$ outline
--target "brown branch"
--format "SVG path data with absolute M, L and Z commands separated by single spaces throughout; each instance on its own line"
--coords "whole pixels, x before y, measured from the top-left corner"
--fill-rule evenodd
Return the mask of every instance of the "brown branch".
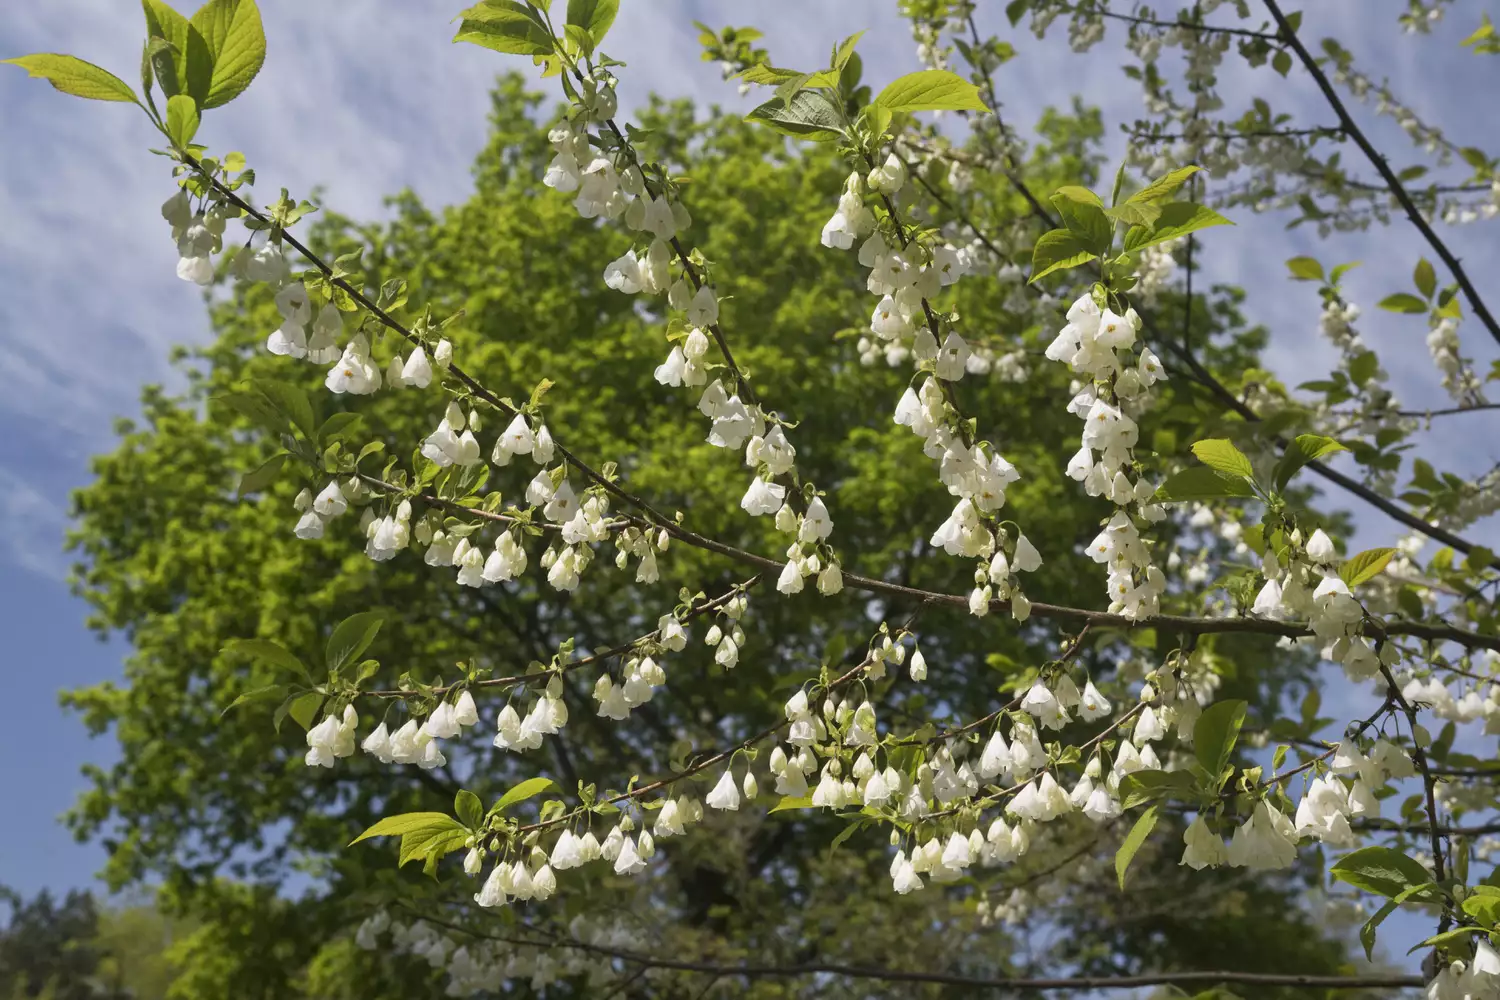
M 1463 291 L 1475 314 L 1496 340 L 1500 343 L 1500 324 L 1492 315 L 1457 258 L 1432 228 L 1416 206 L 1400 179 L 1354 121 L 1326 74 L 1305 47 L 1275 0 L 1265 0 L 1265 5 L 1279 27 L 1279 40 L 1289 46 L 1312 77 L 1337 116 L 1346 134 L 1360 147 L 1406 213 L 1409 219 L 1448 268 Z

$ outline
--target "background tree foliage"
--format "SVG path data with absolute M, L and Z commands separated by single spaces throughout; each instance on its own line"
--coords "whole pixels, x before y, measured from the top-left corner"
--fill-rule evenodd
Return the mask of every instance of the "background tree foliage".
M 649 629 L 682 588 L 715 596 L 742 578 L 737 567 L 701 551 L 673 547 L 653 587 L 601 568 L 572 596 L 539 586 L 535 575 L 478 592 L 409 553 L 378 567 L 363 556 L 353 517 L 336 523 L 320 543 L 293 538 L 290 476 L 256 500 L 237 500 L 233 484 L 275 445 L 216 398 L 255 376 L 286 378 L 291 369 L 259 348 L 276 314 L 264 286 L 210 304 L 217 340 L 181 356 L 191 387 L 180 399 L 150 387 L 115 451 L 95 459 L 96 482 L 76 494 L 77 590 L 92 604 L 91 626 L 133 643 L 125 679 L 66 695 L 93 731 L 118 737 L 121 762 L 90 773 L 93 786 L 69 817 L 75 835 L 107 843 L 111 887 L 161 883 L 165 908 L 202 921 L 176 946 L 173 997 L 404 997 L 436 995 L 442 976 L 418 962 L 356 950 L 351 929 L 386 900 L 418 907 L 467 900 L 472 880 L 445 868 L 438 883 L 395 867 L 388 846 L 345 843 L 384 814 L 450 807 L 460 783 L 490 801 L 521 778 L 543 773 L 571 792 L 579 775 L 607 775 L 616 786 L 664 772 L 684 750 L 724 747 L 775 720 L 789 691 L 826 656 L 854 663 L 875 621 L 903 621 L 916 608 L 848 592 L 813 605 L 757 588 L 745 624 L 750 654 L 727 675 L 699 643 L 668 662 L 669 684 L 628 730 L 594 718 L 585 678 L 572 677 L 570 727 L 524 758 L 469 743 L 443 770 L 383 767 L 360 755 L 331 770 L 304 767 L 302 733 L 289 722 L 268 752 L 269 709 L 223 710 L 236 696 L 277 679 L 223 647 L 234 638 L 265 636 L 301 653 L 320 648 L 330 624 L 368 608 L 388 616 L 372 654 L 388 673 L 453 679 L 460 659 L 515 674 L 572 639 L 582 649 L 621 643 Z M 1342 929 L 1298 904 L 1317 874 L 1307 862 L 1280 878 L 1248 882 L 1231 871 L 1182 877 L 1170 847 L 1141 855 L 1128 905 L 1114 886 L 1111 859 L 1125 830 L 1074 818 L 1053 825 L 1021 863 L 907 897 L 889 894 L 885 838 L 861 830 L 830 852 L 842 821 L 805 811 L 763 815 L 713 813 L 658 860 L 659 876 L 635 881 L 584 868 L 551 903 L 484 917 L 480 930 L 607 909 L 648 929 L 657 953 L 778 964 L 812 959 L 973 973 L 1215 968 L 1331 973 L 1350 966 Z M 413 309 L 463 317 L 447 330 L 470 371 L 517 399 L 548 377 L 547 417 L 586 458 L 618 460 L 632 490 L 715 538 L 774 555 L 775 533 L 739 514 L 739 463 L 706 444 L 682 397 L 652 380 L 664 349 L 662 322 L 598 281 L 627 238 L 586 221 L 539 181 L 549 158 L 538 98 L 507 77 L 494 91 L 491 140 L 474 165 L 474 196 L 438 213 L 402 192 L 387 223 L 324 218 L 315 245 L 333 255 L 361 247 L 371 279 L 406 278 Z M 655 153 L 692 177 L 693 244 L 723 264 L 720 289 L 737 356 L 783 412 L 798 416 L 798 463 L 830 492 L 847 569 L 953 593 L 968 589 L 969 562 L 927 555 L 927 536 L 951 506 L 914 437 L 888 419 L 905 373 L 859 365 L 847 331 L 863 326 L 870 302 L 854 260 L 819 248 L 816 236 L 845 173 L 831 151 L 796 147 L 735 117 L 674 101 L 642 116 Z M 1032 586 L 1039 598 L 1083 607 L 1097 604 L 1096 568 L 1075 553 L 1113 506 L 1083 497 L 1061 470 L 1077 431 L 1057 410 L 1067 388 L 1060 366 L 1038 364 L 1025 382 L 966 378 L 962 400 L 1023 472 L 1006 508 L 1048 558 Z M 932 672 L 920 691 L 901 677 L 879 692 L 879 716 L 897 727 L 972 720 L 993 710 L 1057 640 L 1053 629 L 926 609 L 916 627 Z M 1296 693 L 1308 665 L 1261 638 L 1202 640 L 1229 678 L 1223 691 L 1262 713 Z M 1098 116 L 1077 107 L 1044 118 L 1025 170 L 1036 189 L 1098 182 Z M 1214 333 L 1200 356 L 1218 371 L 1253 372 L 1263 335 L 1242 325 L 1231 288 L 1193 303 Z M 1143 424 L 1143 441 L 1167 453 L 1212 432 L 1215 410 L 1177 379 Z M 961 286 L 966 328 L 1039 349 L 1051 332 L 1022 328 L 1006 302 L 1021 286 L 978 279 Z M 362 403 L 364 436 L 407 449 L 431 429 L 432 398 L 393 390 Z M 724 996 L 956 996 L 950 988 L 807 980 L 719 984 Z M 1001 177 L 981 177 L 961 196 L 937 173 L 925 179 L 987 227 L 1029 226 L 1026 207 Z M 1019 886 L 1041 899 L 1021 925 L 982 927 L 975 908 L 984 894 L 998 907 Z M 1125 638 L 1093 636 L 1080 661 L 1102 682 L 1129 657 Z M 709 985 L 702 975 L 633 986 L 640 995 L 692 996 Z M 1175 647 L 1177 638 L 1143 631 L 1129 638 L 1151 657 Z M 491 483 L 511 497 L 524 485 L 515 472 Z M 315 391 L 323 371 L 309 366 L 293 374 Z M 344 402 L 317 391 L 327 413 Z

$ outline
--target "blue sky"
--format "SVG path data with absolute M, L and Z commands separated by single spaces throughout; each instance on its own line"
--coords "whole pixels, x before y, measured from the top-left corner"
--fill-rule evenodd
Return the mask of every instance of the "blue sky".
M 0 67 L 0 219 L 0 420 L 0 623 L 7 638 L 8 724 L 0 730 L 0 796 L 15 811 L 0 828 L 0 882 L 30 890 L 86 884 L 103 858 L 98 848 L 73 845 L 55 821 L 83 786 L 79 765 L 113 759 L 111 742 L 87 740 L 79 723 L 56 708 L 59 688 L 119 677 L 123 643 L 100 643 L 83 628 L 85 606 L 68 594 L 62 546 L 68 490 L 87 481 L 87 456 L 110 445 L 112 420 L 132 413 L 142 383 L 179 384 L 166 359 L 173 344 L 203 342 L 208 332 L 198 292 L 174 277 L 175 251 L 156 209 L 172 189 L 164 162 L 146 152 L 153 139 L 144 121 L 125 107 L 70 100 L 10 67 Z M 209 118 L 201 135 L 215 148 L 241 148 L 256 168 L 263 195 L 283 185 L 302 196 L 323 185 L 326 205 L 356 217 L 381 214 L 381 197 L 409 185 L 433 206 L 459 201 L 470 191 L 469 164 L 483 144 L 488 83 L 499 69 L 521 65 L 473 47 L 450 45 L 452 4 L 343 0 L 339 4 L 261 0 L 271 47 L 264 72 L 244 97 Z M 1285 282 L 1283 260 L 1298 253 L 1365 262 L 1347 284 L 1366 309 L 1365 336 L 1380 351 L 1400 396 L 1411 405 L 1441 405 L 1445 399 L 1427 357 L 1421 321 L 1376 314 L 1372 302 L 1406 284 L 1419 249 L 1407 224 L 1322 242 L 1273 218 L 1237 217 L 1238 227 L 1210 234 L 1207 271 L 1250 290 L 1247 313 L 1273 330 L 1270 363 L 1295 384 L 1332 357 L 1316 334 L 1317 296 L 1313 287 Z M 755 3 L 626 0 L 607 49 L 627 62 L 621 104 L 632 108 L 650 91 L 741 106 L 743 102 L 699 56 L 691 21 L 753 23 L 768 32 L 764 43 L 782 65 L 817 66 L 833 41 L 863 27 L 866 74 L 876 84 L 919 66 L 893 0 L 778 0 Z M 1500 135 L 1500 109 L 1491 99 L 1496 61 L 1459 53 L 1456 43 L 1478 20 L 1478 8 L 1426 38 L 1402 38 L 1394 20 L 1403 4 L 1320 0 L 1307 12 L 1306 35 L 1337 34 L 1373 74 L 1387 73 L 1410 105 L 1466 143 Z M 1140 115 L 1139 90 L 1121 75 L 1117 25 L 1110 40 L 1084 57 L 1071 54 L 1059 29 L 1045 42 L 1005 29 L 1020 54 L 998 76 L 1009 122 L 1024 126 L 1075 91 L 1104 110 L 1112 153 L 1121 148 L 1116 126 Z M 132 80 L 139 56 L 140 10 L 131 0 L 51 0 L 16 7 L 0 23 L 0 56 L 57 50 L 77 54 Z M 1258 93 L 1308 126 L 1331 121 L 1307 77 L 1245 73 L 1230 59 L 1223 88 L 1231 108 Z M 1500 461 L 1500 439 L 1486 417 L 1464 416 L 1456 434 L 1435 435 L 1429 445 L 1440 465 L 1471 472 Z M 1494 224 L 1445 231 L 1481 285 L 1493 284 L 1497 261 Z M 1363 109 L 1358 112 L 1398 165 L 1414 160 L 1401 134 Z M 1464 345 L 1486 368 L 1498 352 L 1481 330 L 1468 323 Z M 1390 524 L 1361 512 L 1359 543 L 1388 544 Z M 1496 545 L 1493 524 L 1469 533 Z

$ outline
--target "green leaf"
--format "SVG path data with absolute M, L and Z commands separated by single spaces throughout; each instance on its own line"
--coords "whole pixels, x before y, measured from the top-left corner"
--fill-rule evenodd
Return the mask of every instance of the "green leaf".
M 315 690 L 291 695 L 277 710 L 273 717 L 273 724 L 276 732 L 280 732 L 281 724 L 289 714 L 305 731 L 312 728 L 318 708 L 324 703 L 324 696 Z
M 200 118 L 196 103 L 191 97 L 184 94 L 177 94 L 168 99 L 167 105 L 166 126 L 168 135 L 178 148 L 186 150 L 199 127 Z
M 1315 281 L 1322 281 L 1326 278 L 1322 264 L 1314 258 L 1307 256 L 1297 256 L 1286 261 L 1287 266 L 1293 277 L 1298 280 Z
M 805 75 L 794 70 L 776 68 L 764 63 L 760 63 L 749 66 L 738 75 L 740 79 L 753 84 L 777 86 Z
M 601 43 L 614 21 L 619 9 L 619 0 L 568 0 L 567 9 L 567 24 L 579 27 L 587 31 L 595 46 Z
M 1256 495 L 1250 481 L 1242 476 L 1225 473 L 1207 466 L 1195 466 L 1171 475 L 1156 493 L 1156 500 L 1171 502 L 1228 498 L 1251 498 Z
M 315 440 L 317 421 L 310 397 L 301 387 L 285 382 L 268 379 L 257 379 L 251 384 L 265 399 L 310 441 Z
M 922 70 L 900 77 L 887 86 L 876 96 L 874 103 L 893 112 L 912 112 L 936 110 L 955 110 L 986 111 L 987 107 L 980 98 L 978 87 L 948 70 Z
M 1271 64 L 1274 71 L 1283 77 L 1287 76 L 1293 65 L 1293 60 L 1291 55 L 1286 49 L 1279 49 L 1272 58 Z
M 1113 221 L 1124 223 L 1130 226 L 1151 227 L 1161 215 L 1162 208 L 1157 204 L 1149 202 L 1133 203 L 1127 202 L 1106 210 L 1106 215 Z
M 362 421 L 363 417 L 358 413 L 345 411 L 330 415 L 317 430 L 317 439 L 319 443 L 325 444 L 351 429 Z
M 158 81 L 167 98 L 185 93 L 202 108 L 211 88 L 213 59 L 207 42 L 201 31 L 163 0 L 142 0 L 149 38 L 163 40 L 168 48 L 154 46 L 152 60 Z
M 839 109 L 824 93 L 802 89 L 787 99 L 775 97 L 752 110 L 745 120 L 769 126 L 781 134 L 818 141 L 836 140 L 844 136 Z
M 1409 293 L 1395 293 L 1384 298 L 1377 304 L 1378 308 L 1398 313 L 1409 314 L 1425 313 L 1428 309 L 1428 305 L 1423 299 Z
M 856 45 L 865 32 L 859 31 L 841 41 L 834 49 L 831 61 L 831 68 L 835 74 L 841 73 L 855 52 Z
M 1431 874 L 1417 861 L 1392 848 L 1383 846 L 1370 846 L 1355 851 L 1343 857 L 1331 866 L 1330 873 L 1335 878 L 1362 890 L 1390 898 L 1395 898 L 1408 888 L 1419 887 L 1431 880 Z M 1420 897 L 1430 895 L 1430 891 L 1415 893 Z
M 125 82 L 102 68 L 70 55 L 50 53 L 41 53 L 8 59 L 2 61 L 26 69 L 30 77 L 46 79 L 56 89 L 67 94 L 93 100 L 139 103 L 137 96 Z
M 1463 926 L 1430 936 L 1410 948 L 1407 953 L 1409 955 L 1419 950 L 1446 944 L 1471 935 L 1488 934 L 1488 930 L 1482 927 L 1468 926 Z
M 557 787 L 551 779 L 540 777 L 525 780 L 514 786 L 501 796 L 495 807 L 496 811 L 502 811 L 510 806 L 526 800 Z
M 291 673 L 310 684 L 312 680 L 311 674 L 299 658 L 275 642 L 261 639 L 234 639 L 224 645 L 223 652 L 242 654 L 254 660 L 262 661 L 274 667 Z
M 410 833 L 431 830 L 451 829 L 458 828 L 458 823 L 451 817 L 446 814 L 437 812 L 414 812 L 383 818 L 346 845 L 351 846 L 367 839 L 386 836 L 404 836 Z
M 1230 759 L 1246 714 L 1246 702 L 1239 700 L 1227 700 L 1214 703 L 1202 713 L 1194 727 L 1194 750 L 1199 762 L 1212 781 L 1212 791 L 1217 791 Z
M 1371 579 L 1380 573 L 1396 553 L 1395 548 L 1377 548 L 1358 553 L 1346 560 L 1339 569 L 1339 576 L 1350 588 Z
M 289 456 L 285 451 L 273 455 L 265 462 L 253 471 L 243 474 L 240 478 L 237 493 L 242 497 L 248 494 L 261 491 L 274 483 L 279 476 L 286 460 Z
M 411 860 L 424 861 L 424 873 L 435 876 L 436 862 L 445 855 L 466 848 L 470 836 L 469 831 L 450 818 L 444 816 L 449 825 L 443 826 L 436 824 L 410 831 L 402 836 L 398 858 L 398 865 L 403 866 Z
M 1174 771 L 1144 770 L 1125 775 L 1119 782 L 1119 795 L 1123 808 L 1127 810 L 1146 804 L 1160 798 L 1185 798 L 1191 794 L 1195 784 L 1193 777 L 1187 770 Z
M 1253 468 L 1249 459 L 1229 441 L 1225 439 L 1207 439 L 1192 444 L 1192 450 L 1195 456 L 1205 464 L 1222 472 L 1247 478 L 1253 477 Z
M 1378 357 L 1374 351 L 1364 350 L 1349 361 L 1349 376 L 1356 386 L 1363 387 L 1375 374 L 1379 366 Z
M 203 39 L 208 51 L 211 69 L 207 90 L 201 102 L 202 109 L 207 110 L 227 104 L 246 90 L 264 64 L 267 45 L 260 13 L 254 0 L 210 0 L 190 18 L 190 24 Z
M 1097 196 L 1087 189 L 1079 186 L 1063 186 L 1049 198 L 1058 211 L 1067 229 L 1081 238 L 1088 247 L 1100 254 L 1107 252 L 1113 239 L 1114 228 Z
M 1464 899 L 1462 906 L 1464 913 L 1472 917 L 1486 927 L 1493 928 L 1500 922 L 1500 896 L 1493 893 L 1471 895 Z M 1481 886 L 1475 888 L 1490 888 Z
M 1286 452 L 1278 463 L 1274 475 L 1275 488 L 1279 491 L 1283 490 L 1299 470 L 1311 462 L 1320 460 L 1330 454 L 1346 449 L 1344 445 L 1331 438 L 1312 434 L 1297 435 L 1294 441 L 1288 444 Z
M 484 819 L 484 809 L 481 801 L 477 794 L 466 789 L 462 789 L 455 795 L 455 814 L 465 827 L 471 830 L 478 831 L 482 826 Z
M 1124 891 L 1128 869 L 1132 861 L 1155 827 L 1158 817 L 1158 807 L 1152 806 L 1143 812 L 1123 841 L 1115 859 L 1115 868 L 1120 889 Z
M 221 718 L 228 715 L 235 708 L 258 701 L 271 700 L 284 697 L 287 689 L 282 685 L 266 685 L 243 693 L 234 699 L 221 713 Z
M 1172 197 L 1185 181 L 1203 168 L 1195 165 L 1189 165 L 1172 171 L 1136 192 L 1127 199 L 1127 203 L 1154 203 L 1163 202 Z
M 1097 254 L 1091 250 L 1083 238 L 1068 229 L 1056 229 L 1043 234 L 1036 242 L 1033 249 L 1032 275 L 1028 283 L 1033 283 L 1052 272 L 1077 266 L 1097 258 Z
M 1148 231 L 1145 227 L 1132 227 L 1126 234 L 1124 248 L 1127 252 L 1158 244 L 1208 227 L 1234 224 L 1207 206 L 1184 202 L 1173 202 L 1162 206 L 1161 215 Z
M 327 669 L 332 673 L 357 660 L 374 640 L 383 623 L 384 615 L 378 612 L 361 612 L 350 616 L 334 628 L 327 642 L 325 656 Z
M 801 797 L 783 797 L 768 811 L 772 813 L 783 811 L 809 809 L 814 808 L 810 796 Z
M 1431 299 L 1436 289 L 1436 275 L 1432 264 L 1425 257 L 1420 259 L 1414 270 L 1413 276 L 1414 282 L 1419 292 L 1427 299 Z
M 545 24 L 524 5 L 510 0 L 487 0 L 462 12 L 460 26 L 453 42 L 467 42 L 502 53 L 530 55 L 551 55 L 555 47 L 555 40 Z

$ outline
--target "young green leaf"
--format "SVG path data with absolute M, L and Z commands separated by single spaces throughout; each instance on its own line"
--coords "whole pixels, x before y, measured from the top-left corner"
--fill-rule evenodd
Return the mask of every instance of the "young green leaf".
M 356 661 L 373 642 L 383 623 L 383 614 L 371 611 L 357 613 L 340 622 L 333 630 L 328 640 L 325 653 L 326 666 L 331 673 L 336 672 L 348 664 Z
M 1225 439 L 1207 439 L 1192 444 L 1192 450 L 1195 456 L 1206 465 L 1222 472 L 1247 478 L 1253 477 L 1253 468 L 1249 459 L 1229 441 Z
M 1080 237 L 1086 245 L 1099 255 L 1108 252 L 1113 236 L 1114 228 L 1097 196 L 1087 189 L 1079 186 L 1065 186 L 1060 188 L 1049 198 L 1057 209 L 1068 231 Z
M 199 29 L 163 0 L 142 0 L 149 38 L 163 41 L 166 47 L 153 45 L 152 65 L 164 93 L 168 98 L 181 94 L 189 95 L 201 108 L 211 89 L 213 59 L 207 42 Z
M 70 55 L 47 53 L 41 53 L 8 59 L 2 61 L 26 69 L 30 77 L 46 79 L 56 89 L 67 94 L 93 100 L 139 103 L 137 96 L 125 82 L 102 68 Z
M 1322 281 L 1326 278 L 1322 264 L 1314 258 L 1307 256 L 1297 256 L 1286 261 L 1287 266 L 1293 278 L 1306 281 Z
M 1337 451 L 1346 450 L 1345 446 L 1333 439 L 1318 435 L 1302 434 L 1289 444 L 1274 473 L 1274 483 L 1277 491 L 1283 490 L 1299 470 L 1310 462 L 1319 460 Z
M 1127 199 L 1127 203 L 1151 203 L 1164 202 L 1171 198 L 1185 181 L 1203 168 L 1195 165 L 1189 165 L 1172 171 L 1136 192 Z
M 447 814 L 436 812 L 413 812 L 384 818 L 374 824 L 353 840 L 346 846 L 351 846 L 367 839 L 384 836 L 404 836 L 409 833 L 426 830 L 437 830 L 459 828 L 457 822 Z
M 267 685 L 250 690 L 236 697 L 221 713 L 221 719 L 238 707 L 258 701 L 273 700 L 284 697 L 286 690 L 283 685 Z
M 1250 480 L 1242 476 L 1228 473 L 1206 466 L 1196 466 L 1181 471 L 1169 477 L 1156 493 L 1157 501 L 1176 502 L 1228 498 L 1251 498 L 1256 495 Z
M 551 779 L 540 777 L 527 779 L 512 787 L 500 798 L 495 807 L 497 811 L 502 811 L 515 804 L 557 787 Z
M 254 0 L 210 0 L 191 17 L 189 24 L 201 35 L 207 48 L 211 67 L 207 89 L 200 105 L 204 111 L 227 104 L 246 90 L 264 64 L 267 45 L 260 13 Z
M 467 42 L 502 53 L 529 55 L 550 55 L 554 52 L 555 40 L 545 23 L 523 4 L 508 0 L 487 0 L 462 12 L 460 26 L 453 42 Z
M 567 24 L 580 27 L 587 31 L 595 48 L 600 44 L 615 20 L 619 7 L 619 0 L 568 0 L 567 9 Z
M 912 112 L 936 110 L 954 110 L 987 111 L 987 107 L 980 98 L 977 86 L 948 70 L 922 70 L 900 77 L 884 88 L 876 97 L 874 103 L 893 112 Z
M 1230 759 L 1246 714 L 1246 702 L 1239 700 L 1228 700 L 1214 703 L 1201 714 L 1194 727 L 1194 751 L 1202 768 L 1210 777 L 1213 786 L 1211 790 L 1217 792 L 1219 783 Z
M 1425 313 L 1428 309 L 1428 305 L 1423 299 L 1409 293 L 1395 293 L 1384 298 L 1377 304 L 1378 308 L 1398 313 L 1409 314 Z
M 484 809 L 481 801 L 477 794 L 466 789 L 462 789 L 455 795 L 455 814 L 465 827 L 471 830 L 479 830 L 484 820 Z
M 1360 552 L 1346 560 L 1339 569 L 1339 576 L 1350 588 L 1373 578 L 1381 572 L 1395 554 L 1396 550 L 1392 548 L 1377 548 Z
M 1413 278 L 1418 291 L 1426 298 L 1430 300 L 1433 296 L 1436 289 L 1436 275 L 1432 264 L 1425 257 L 1420 259 L 1414 270 Z
M 168 99 L 167 105 L 166 126 L 168 135 L 179 149 L 186 150 L 199 126 L 200 118 L 196 103 L 192 98 L 184 94 L 177 94 Z
M 289 456 L 285 451 L 273 455 L 264 463 L 250 472 L 243 474 L 240 478 L 237 493 L 242 497 L 251 493 L 262 491 L 275 482 L 279 476 L 286 460 Z
M 1036 242 L 1033 249 L 1032 275 L 1028 283 L 1033 283 L 1052 272 L 1077 266 L 1097 258 L 1098 254 L 1092 251 L 1084 239 L 1068 229 L 1056 229 L 1043 234 Z
M 310 441 L 315 439 L 317 420 L 312 402 L 306 391 L 293 384 L 270 379 L 257 379 L 251 384 L 266 400 Z
M 1183 202 L 1163 204 L 1160 216 L 1150 228 L 1136 226 L 1127 231 L 1123 247 L 1127 252 L 1140 249 L 1171 240 L 1208 227 L 1234 224 L 1206 206 Z
M 1155 827 L 1158 817 L 1158 807 L 1152 805 L 1142 813 L 1122 843 L 1115 858 L 1115 866 L 1119 887 L 1123 891 L 1125 887 L 1128 870 L 1134 858 Z

